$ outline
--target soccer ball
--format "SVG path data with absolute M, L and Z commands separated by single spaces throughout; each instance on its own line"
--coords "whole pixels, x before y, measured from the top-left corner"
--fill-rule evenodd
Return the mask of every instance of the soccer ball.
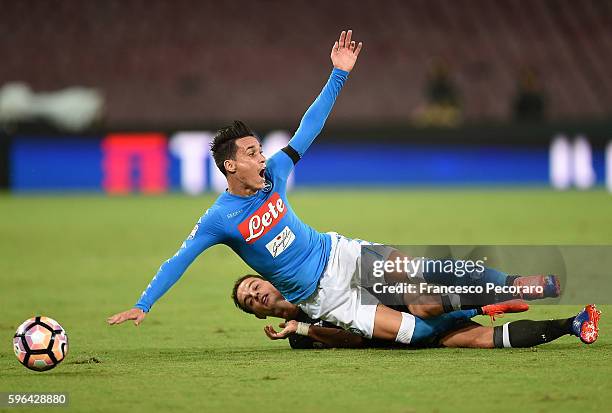
M 68 337 L 61 325 L 51 318 L 42 316 L 36 316 L 25 321 L 18 328 L 13 339 L 13 346 L 15 354 L 19 361 L 26 367 L 32 370 L 41 371 L 52 369 L 66 357 L 68 349 Z

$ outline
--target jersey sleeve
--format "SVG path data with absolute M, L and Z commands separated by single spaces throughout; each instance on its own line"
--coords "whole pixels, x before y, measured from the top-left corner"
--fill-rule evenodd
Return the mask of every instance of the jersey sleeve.
M 273 181 L 277 179 L 286 182 L 294 166 L 293 160 L 289 157 L 285 151 L 286 147 L 281 150 L 277 152 L 268 159 L 266 165 L 266 169 Z
M 289 142 L 288 146 L 282 149 L 271 157 L 268 162 L 268 166 L 274 174 L 282 179 L 286 179 L 295 165 L 303 155 L 321 131 L 332 109 L 336 99 L 347 78 L 349 73 L 340 69 L 334 68 L 327 82 L 318 96 L 305 113 L 296 132 Z
M 135 307 L 148 312 L 155 302 L 175 284 L 198 255 L 208 248 L 222 242 L 222 233 L 219 219 L 217 214 L 209 210 L 200 219 L 174 256 L 164 262 L 141 296 Z

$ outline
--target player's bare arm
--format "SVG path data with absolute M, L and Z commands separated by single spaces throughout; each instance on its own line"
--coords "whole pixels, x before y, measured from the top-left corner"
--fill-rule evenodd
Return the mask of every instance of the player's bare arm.
M 308 330 L 301 333 L 306 335 L 310 338 L 328 348 L 360 348 L 364 347 L 364 338 L 351 332 L 336 328 L 325 327 L 302 323 Z M 264 326 L 264 331 L 268 338 L 272 340 L 287 339 L 293 334 L 296 334 L 300 323 L 295 320 L 290 320 L 285 322 L 280 323 L 279 326 L 282 330 L 278 332 L 270 325 Z

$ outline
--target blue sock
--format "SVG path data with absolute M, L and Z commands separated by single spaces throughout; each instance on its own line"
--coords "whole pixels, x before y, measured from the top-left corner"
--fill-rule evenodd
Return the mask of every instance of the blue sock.
M 507 273 L 492 268 L 486 267 L 483 273 L 482 271 L 481 282 L 483 284 L 492 283 L 498 286 L 506 286 Z
M 415 326 L 411 341 L 411 343 L 416 343 L 425 339 L 434 337 L 451 329 L 461 322 L 468 320 L 477 315 L 477 309 L 471 309 L 469 310 L 459 310 L 443 314 L 437 317 L 426 319 L 415 317 Z

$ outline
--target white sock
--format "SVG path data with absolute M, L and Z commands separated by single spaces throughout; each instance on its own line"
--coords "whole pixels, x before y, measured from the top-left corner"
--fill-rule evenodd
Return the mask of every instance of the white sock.
M 414 332 L 415 326 L 415 320 L 414 316 L 408 313 L 402 313 L 402 321 L 398 332 L 395 341 L 401 343 L 410 344 Z

